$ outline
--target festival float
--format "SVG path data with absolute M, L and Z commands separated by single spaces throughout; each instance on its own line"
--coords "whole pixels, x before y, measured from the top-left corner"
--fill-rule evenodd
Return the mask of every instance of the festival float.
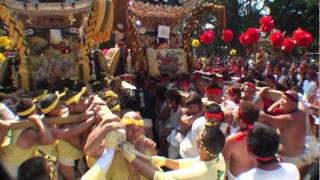
M 72 1 L 35 1 L 30 2 L 11 0 L 5 0 L 0 5 L 0 13 L 6 37 L 10 39 L 12 49 L 5 49 L 4 54 L 12 55 L 5 57 L 1 64 L 1 85 L 5 87 L 12 86 L 29 90 L 33 88 L 37 82 L 46 81 L 52 82 L 57 79 L 70 78 L 76 78 L 83 81 L 88 81 L 90 78 L 90 65 L 89 52 L 98 43 L 109 40 L 112 24 L 111 7 L 111 1 L 92 1 L 88 0 Z
M 122 0 L 116 0 L 112 1 L 104 0 L 95 1 L 89 0 L 65 1 L 45 0 L 28 2 L 16 0 L 6 0 L 1 3 L 0 14 L 7 36 L 10 40 L 12 48 L 3 53 L 11 55 L 4 58 L 1 64 L 1 72 L 0 85 L 5 86 L 21 87 L 27 90 L 34 88 L 37 82 L 67 78 L 74 78 L 86 82 L 96 77 L 97 71 L 102 71 L 114 76 L 115 68 L 119 62 L 119 47 L 100 56 L 98 65 L 90 61 L 90 54 L 97 49 L 97 45 L 110 39 L 111 31 L 115 34 L 117 43 L 125 47 L 126 59 L 129 55 L 130 63 L 125 66 L 133 69 L 133 71 L 146 70 L 153 76 L 163 73 L 175 74 L 177 72 L 187 72 L 191 70 L 193 56 L 190 37 L 194 26 L 198 23 L 197 19 L 206 11 L 216 17 L 215 25 L 219 33 L 225 26 L 226 22 L 224 5 L 208 4 L 198 6 L 197 0 L 165 1 L 158 3 L 154 1 L 134 0 L 130 1 Z M 153 47 L 158 44 L 157 48 Z

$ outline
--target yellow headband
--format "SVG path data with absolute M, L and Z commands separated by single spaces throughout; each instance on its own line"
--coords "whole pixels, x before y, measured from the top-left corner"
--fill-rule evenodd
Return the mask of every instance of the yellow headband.
M 141 119 L 139 120 L 131 118 L 130 119 L 128 118 L 123 118 L 121 121 L 121 123 L 124 123 L 126 125 L 130 125 L 139 126 L 143 127 L 144 125 L 144 121 Z
M 107 92 L 106 90 L 105 96 L 107 97 L 118 98 L 118 95 L 113 92 L 114 91 L 109 90 Z
M 120 112 L 121 110 L 121 108 L 119 104 L 118 104 L 112 108 L 111 111 L 114 112 Z
M 65 101 L 65 104 L 68 106 L 73 103 L 75 102 L 78 103 L 82 95 L 86 92 L 87 88 L 85 87 L 83 87 L 80 92 L 71 97 Z
M 43 98 L 48 94 L 48 90 L 44 90 L 44 92 L 40 95 L 34 98 L 33 101 L 36 102 L 42 99 Z
M 58 95 L 56 99 L 50 106 L 49 106 L 46 108 L 42 108 L 41 111 L 43 114 L 46 114 L 50 112 L 57 107 L 60 97 Z
M 17 112 L 17 115 L 22 116 L 26 116 L 31 114 L 35 109 L 35 105 L 33 103 L 33 106 L 26 110 L 21 112 Z
M 70 98 L 65 101 L 65 104 L 68 106 L 73 103 L 75 102 L 78 103 L 81 97 L 81 93 L 78 93 L 76 94 Z

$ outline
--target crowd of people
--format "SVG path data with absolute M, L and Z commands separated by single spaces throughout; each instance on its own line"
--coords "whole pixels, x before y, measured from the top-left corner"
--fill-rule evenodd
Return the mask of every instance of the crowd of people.
M 159 77 L 148 77 L 146 72 L 142 71 L 134 74 L 125 74 L 85 83 L 69 79 L 38 82 L 32 92 L 20 90 L 1 95 L 0 139 L 1 143 L 0 151 L 3 179 L 33 180 L 56 179 L 110 180 L 141 179 L 167 180 L 176 179 L 222 180 L 243 179 L 300 179 L 308 166 L 319 161 L 319 146 L 314 139 L 318 137 L 319 120 L 318 116 L 319 106 L 318 102 L 319 90 L 317 65 L 306 61 L 290 65 L 257 59 L 244 63 L 241 59 L 231 58 L 225 63 L 215 63 L 214 66 L 200 67 L 201 71 L 190 74 L 181 74 L 174 78 L 162 73 Z M 35 126 L 16 129 L 11 126 L 12 121 L 29 121 Z M 61 119 L 60 123 L 52 124 L 42 119 Z M 69 123 L 62 123 L 72 115 L 76 115 L 76 120 Z M 128 88 L 124 84 L 131 84 Z M 221 76 L 216 75 L 218 70 Z

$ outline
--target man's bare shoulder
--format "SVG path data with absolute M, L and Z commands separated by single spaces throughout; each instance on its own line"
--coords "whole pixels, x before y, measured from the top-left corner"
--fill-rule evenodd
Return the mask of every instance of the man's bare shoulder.
M 231 149 L 235 149 L 233 148 L 237 147 L 243 146 L 243 143 L 246 143 L 246 138 L 241 136 L 243 136 L 243 133 L 242 132 L 238 132 L 238 133 L 231 135 L 226 138 L 226 142 L 225 144 L 227 145 L 225 145 L 229 150 L 229 148 Z

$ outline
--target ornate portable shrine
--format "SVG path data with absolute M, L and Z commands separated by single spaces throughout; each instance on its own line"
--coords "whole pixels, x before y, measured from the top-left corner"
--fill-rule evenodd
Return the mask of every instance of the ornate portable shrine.
M 131 39 L 126 42 L 133 50 L 135 60 L 142 60 L 147 59 L 148 63 L 147 68 L 149 72 L 149 75 L 159 75 L 162 68 L 161 63 L 166 65 L 162 66 L 173 66 L 181 64 L 187 64 L 187 67 L 172 68 L 170 67 L 170 71 L 175 71 L 178 69 L 185 69 L 182 71 L 190 71 L 192 66 L 192 60 L 191 35 L 195 28 L 194 28 L 199 22 L 199 18 L 206 12 L 213 15 L 216 19 L 215 24 L 216 28 L 220 33 L 226 24 L 225 9 L 224 5 L 208 4 L 199 5 L 197 0 L 133 0 L 129 2 L 128 13 L 129 20 L 128 24 L 128 33 L 125 39 Z M 170 31 L 167 35 L 167 41 L 164 45 L 159 47 L 159 52 L 152 47 L 152 44 L 159 43 L 159 31 L 162 31 L 160 25 L 165 27 L 164 31 Z M 147 58 L 143 57 L 142 53 L 147 48 Z M 150 73 L 150 69 L 155 68 L 155 70 Z M 170 65 L 169 60 L 174 64 Z
M 13 77 L 18 86 L 28 90 L 38 82 L 44 80 L 52 81 L 65 78 L 75 78 L 85 81 L 89 81 L 91 70 L 89 55 L 91 50 L 96 48 L 97 44 L 108 41 L 112 30 L 116 35 L 118 31 L 124 34 L 126 46 L 132 50 L 132 62 L 136 65 L 143 65 L 145 70 L 151 67 L 142 51 L 150 49 L 150 45 L 157 40 L 156 32 L 159 31 L 159 25 L 164 26 L 169 29 L 168 46 L 161 48 L 161 52 L 150 52 L 163 67 L 155 67 L 162 70 L 170 66 L 171 61 L 175 66 L 184 63 L 184 71 L 190 70 L 192 65 L 192 50 L 190 37 L 194 27 L 205 10 L 217 18 L 216 24 L 219 32 L 224 28 L 226 23 L 225 12 L 225 6 L 213 4 L 206 4 L 198 6 L 198 0 L 95 0 L 34 0 L 30 1 L 4 0 L 0 5 L 0 15 L 13 45 L 13 50 L 17 55 L 6 62 L 14 61 L 15 68 L 16 72 L 0 75 L 0 85 L 7 75 Z M 176 69 L 169 68 L 173 73 Z M 6 67 L 0 65 L 2 69 Z
M 37 82 L 45 80 L 53 81 L 57 79 L 70 78 L 76 78 L 85 81 L 89 81 L 90 68 L 90 64 L 88 55 L 91 49 L 97 44 L 103 41 L 109 40 L 112 26 L 112 17 L 110 17 L 111 1 L 73 0 L 68 1 L 52 0 L 27 1 L 11 0 L 4 0 L 0 6 L 0 13 L 9 35 L 14 45 L 14 51 L 18 53 L 14 59 L 18 61 L 16 81 L 18 86 L 28 90 Z

